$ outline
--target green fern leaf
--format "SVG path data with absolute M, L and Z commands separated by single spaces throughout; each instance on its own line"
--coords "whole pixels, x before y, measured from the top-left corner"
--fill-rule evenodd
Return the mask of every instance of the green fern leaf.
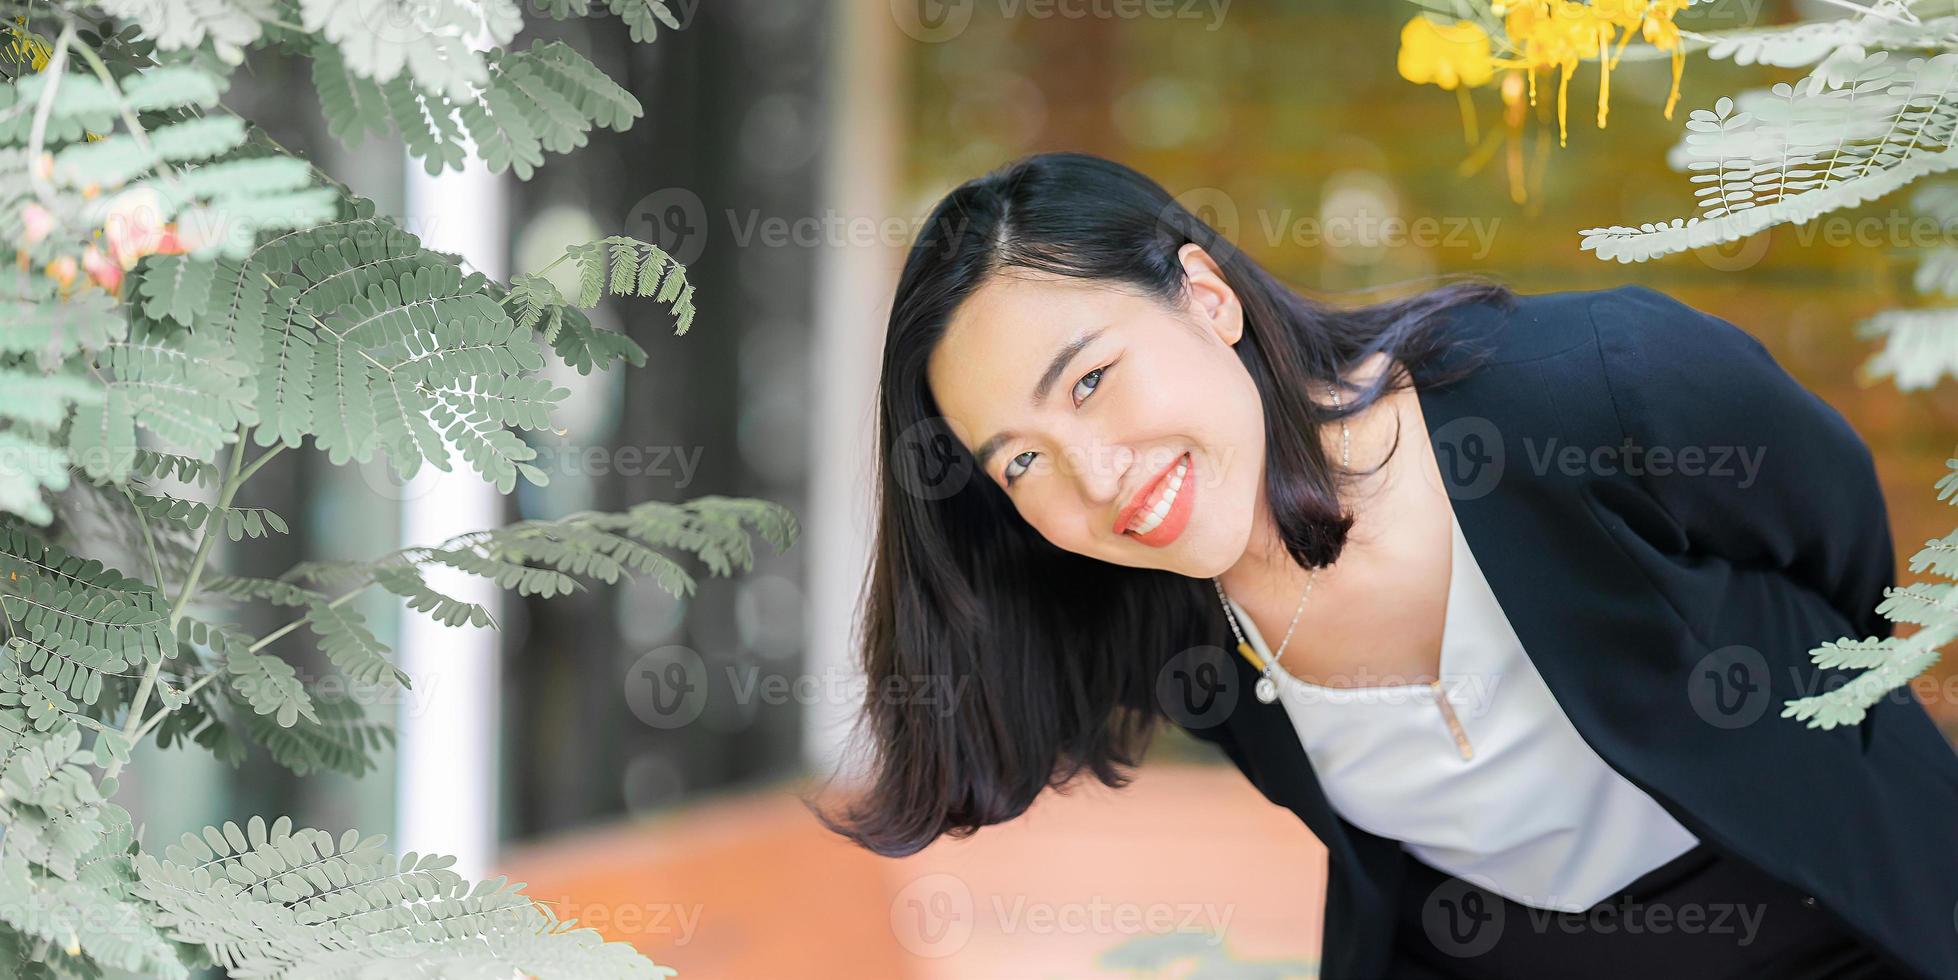
M 91 291 L 79 294 L 64 301 L 34 302 L 0 299 L 0 320 L 8 327 L 0 332 L 0 354 L 31 354 L 44 371 L 52 371 L 62 366 L 71 355 L 84 350 L 97 350 L 127 337 L 127 320 L 116 307 L 112 298 L 103 293 Z
M 621 17 L 628 26 L 631 40 L 640 43 L 651 43 L 656 39 L 658 28 L 661 24 L 672 30 L 680 30 L 680 23 L 665 3 L 660 0 L 607 0 L 608 7 L 615 14 Z
M 153 587 L 105 567 L 100 561 L 75 556 L 20 527 L 0 525 L 0 606 L 9 618 L 21 623 L 32 639 L 45 646 L 51 641 L 71 641 L 87 649 L 113 654 L 128 664 L 148 664 L 175 652 L 167 632 L 166 602 Z
M 409 600 L 408 607 L 428 614 L 432 618 L 446 626 L 455 627 L 465 623 L 477 627 L 496 628 L 495 621 L 487 609 L 479 604 L 456 599 L 435 590 L 424 579 L 419 569 L 411 565 L 388 565 L 376 568 L 374 574 L 375 581 L 388 591 Z
M 647 355 L 643 348 L 624 333 L 594 327 L 579 310 L 555 306 L 551 311 L 559 317 L 560 330 L 552 341 L 554 351 L 569 365 L 582 374 L 589 374 L 592 370 L 607 368 L 615 361 L 624 360 L 634 366 L 644 366 Z
M 302 777 L 317 772 L 336 772 L 356 779 L 368 775 L 378 767 L 378 754 L 394 746 L 395 732 L 389 723 L 369 719 L 360 703 L 347 698 L 344 692 L 317 692 L 309 688 L 319 720 L 315 722 L 303 717 L 289 727 L 278 726 L 274 720 L 255 714 L 244 719 L 244 728 L 275 762 Z
M 330 132 L 338 140 L 351 147 L 360 145 L 369 133 L 384 137 L 390 132 L 389 111 L 382 88 L 371 79 L 349 71 L 337 47 L 330 44 L 317 44 L 311 50 L 313 79 Z
M 125 675 L 131 665 L 121 654 L 88 646 L 71 638 L 55 637 L 47 642 L 38 642 L 17 636 L 8 641 L 6 649 L 13 667 L 49 684 L 56 691 L 90 706 L 100 701 L 104 675 Z
M 212 263 L 179 256 L 153 256 L 146 260 L 139 288 L 144 300 L 143 313 L 152 319 L 171 318 L 186 326 L 194 326 L 210 301 L 215 267 Z
M 221 61 L 234 65 L 241 63 L 244 50 L 258 40 L 262 29 L 261 22 L 274 17 L 274 8 L 268 0 L 101 0 L 102 9 L 112 16 L 136 21 L 144 34 L 165 51 L 196 48 L 209 41 Z
M 403 688 L 412 686 L 410 677 L 387 659 L 388 648 L 366 628 L 364 616 L 346 607 L 337 607 L 325 602 L 314 602 L 308 608 L 306 622 L 319 637 L 322 652 L 354 682 L 371 684 L 389 680 Z
M 372 366 L 368 356 L 356 344 L 329 333 L 321 342 L 314 364 L 315 368 L 312 385 L 318 400 L 314 406 L 315 443 L 335 466 L 351 460 L 366 462 L 379 438 L 372 387 Z
M 230 677 L 231 688 L 244 697 L 258 715 L 272 715 L 281 728 L 290 728 L 302 717 L 317 724 L 319 720 L 311 700 L 290 664 L 276 657 L 253 654 L 241 645 L 228 651 L 225 665 Z

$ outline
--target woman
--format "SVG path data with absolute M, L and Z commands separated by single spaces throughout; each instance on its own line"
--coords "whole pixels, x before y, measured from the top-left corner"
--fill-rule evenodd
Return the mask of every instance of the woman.
M 1140 173 L 1091 155 L 1035 155 L 955 189 L 932 211 L 902 271 L 888 329 L 881 391 L 879 524 L 862 638 L 875 777 L 868 793 L 826 824 L 875 852 L 896 856 L 1018 816 L 1042 790 L 1087 775 L 1121 787 L 1162 719 L 1218 745 L 1270 800 L 1295 812 L 1330 852 L 1322 977 L 1645 977 L 1662 968 L 1694 977 L 1958 977 L 1958 758 L 1908 691 L 1878 703 L 1861 724 L 1817 731 L 1765 710 L 1844 679 L 1805 655 L 1828 639 L 1889 634 L 1875 607 L 1895 574 L 1886 513 L 1869 452 L 1839 415 L 1794 382 L 1746 332 L 1641 287 L 1526 296 L 1477 278 L 1383 305 L 1337 309 L 1290 291 Z M 942 678 L 963 695 L 947 707 L 883 696 L 891 679 Z

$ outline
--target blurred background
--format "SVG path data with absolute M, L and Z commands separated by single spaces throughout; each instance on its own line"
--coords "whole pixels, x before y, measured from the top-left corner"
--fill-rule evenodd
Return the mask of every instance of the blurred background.
M 273 102 L 270 93 L 305 90 L 304 66 L 256 56 L 233 106 L 397 215 L 428 242 L 500 274 L 533 271 L 569 244 L 620 233 L 656 242 L 690 266 L 701 316 L 683 338 L 649 299 L 614 299 L 593 318 L 632 335 L 651 354 L 646 367 L 569 378 L 561 433 L 535 442 L 552 483 L 501 498 L 467 475 L 396 481 L 384 463 L 336 469 L 309 453 L 285 453 L 259 478 L 259 504 L 296 517 L 292 534 L 240 551 L 238 572 L 271 575 L 304 558 L 359 558 L 488 524 L 714 494 L 762 497 L 789 505 L 804 524 L 797 546 L 677 601 L 647 581 L 538 601 L 491 595 L 502 632 L 424 627 L 376 594 L 365 611 L 408 655 L 416 686 L 398 699 L 396 747 L 367 778 L 295 777 L 256 753 L 234 770 L 197 751 L 155 751 L 131 769 L 149 841 L 250 814 L 289 812 L 310 827 L 389 830 L 398 848 L 457 852 L 465 873 L 510 874 L 543 900 L 691 977 L 1103 977 L 1203 966 L 1203 976 L 1310 976 L 1316 965 L 1324 853 L 1299 822 L 1263 800 L 1221 756 L 1175 731 L 1162 733 L 1134 787 L 1049 794 L 1022 820 L 897 861 L 867 855 L 825 833 L 792 795 L 837 766 L 858 702 L 848 639 L 867 557 L 871 413 L 890 291 L 910 237 L 934 200 L 958 183 L 1031 151 L 1074 148 L 1113 157 L 1148 173 L 1286 280 L 1307 291 L 1407 290 L 1432 273 L 1478 270 L 1532 293 L 1645 283 L 1740 325 L 1764 341 L 1788 370 L 1847 416 L 1876 452 L 1901 556 L 1950 527 L 1937 493 L 1958 411 L 1951 386 L 1910 394 L 1853 380 L 1869 349 L 1849 328 L 1874 310 L 1910 303 L 1910 256 L 1894 242 L 1834 242 L 1781 227 L 1735 246 L 1626 267 L 1578 250 L 1578 230 L 1692 214 L 1691 184 L 1664 161 L 1689 112 L 1721 94 L 1799 73 L 1690 58 L 1672 120 L 1663 115 L 1671 68 L 1663 59 L 1619 66 L 1607 129 L 1595 127 L 1596 75 L 1571 79 L 1568 145 L 1557 146 L 1554 78 L 1518 136 L 1485 90 L 1469 133 L 1456 94 L 1398 76 L 1399 29 L 1419 8 L 1381 0 L 1135 3 L 944 0 L 680 0 L 683 30 L 633 45 L 615 20 L 531 21 L 530 33 L 565 38 L 637 95 L 648 113 L 625 133 L 596 130 L 586 150 L 550 160 L 528 183 L 470 172 L 434 180 L 379 140 L 351 151 L 329 136 L 310 99 Z M 1768 0 L 1698 4 L 1679 23 L 1731 27 L 1825 12 Z M 1948 731 L 1958 731 L 1958 675 L 1940 665 L 1916 689 Z M 1402 235 L 1294 234 L 1354 218 L 1407 220 Z M 679 668 L 707 681 L 677 714 L 654 681 Z M 1858 212 L 1881 217 L 1901 205 L 1884 198 Z

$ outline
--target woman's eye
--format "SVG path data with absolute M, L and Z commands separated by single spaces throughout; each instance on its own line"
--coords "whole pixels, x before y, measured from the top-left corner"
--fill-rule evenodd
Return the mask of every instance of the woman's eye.
M 1098 387 L 1100 376 L 1108 369 L 1104 367 L 1093 370 L 1086 375 L 1077 383 L 1075 390 L 1079 393 L 1082 385 L 1086 385 L 1090 394 Z M 1075 399 L 1077 404 L 1084 400 L 1087 396 L 1081 395 Z
M 1014 466 L 1023 458 L 1035 455 L 1032 451 L 1022 453 L 1010 460 L 1004 472 L 1005 479 L 1009 487 L 1024 471 L 1027 464 L 1020 464 L 1021 470 L 1015 471 Z

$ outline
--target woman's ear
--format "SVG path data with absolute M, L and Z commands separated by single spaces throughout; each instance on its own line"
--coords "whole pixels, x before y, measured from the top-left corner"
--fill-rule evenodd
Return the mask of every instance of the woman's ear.
M 1190 301 L 1190 312 L 1200 324 L 1217 336 L 1228 346 L 1234 346 L 1242 336 L 1243 326 L 1242 307 L 1215 260 L 1203 247 L 1193 242 L 1180 246 L 1177 255 L 1184 268 Z

